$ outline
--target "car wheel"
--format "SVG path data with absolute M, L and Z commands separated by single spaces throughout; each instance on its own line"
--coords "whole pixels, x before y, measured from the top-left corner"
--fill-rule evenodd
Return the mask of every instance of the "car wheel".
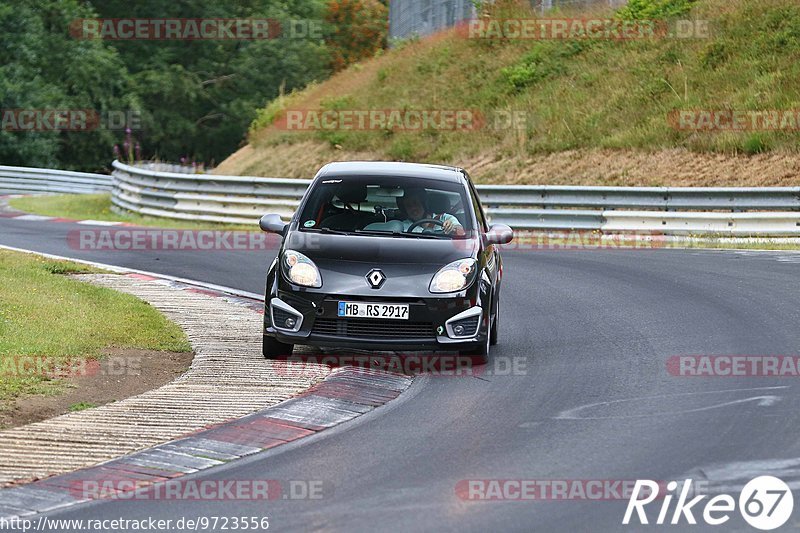
M 287 357 L 291 355 L 293 350 L 294 345 L 280 342 L 272 337 L 264 335 L 263 338 L 262 352 L 265 359 L 276 359 L 282 357 Z
M 477 348 L 471 350 L 459 351 L 460 355 L 470 357 L 471 361 L 473 365 L 485 365 L 488 361 L 488 355 L 490 350 L 491 334 L 487 332 L 485 341 Z

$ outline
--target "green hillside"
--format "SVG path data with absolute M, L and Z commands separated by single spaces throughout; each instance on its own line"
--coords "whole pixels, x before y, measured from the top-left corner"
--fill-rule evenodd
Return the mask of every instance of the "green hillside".
M 681 130 L 675 127 L 674 113 L 687 110 L 739 111 L 800 110 L 800 5 L 791 0 L 748 1 L 744 0 L 633 0 L 620 13 L 580 13 L 583 18 L 615 17 L 647 24 L 657 18 L 655 36 L 627 40 L 576 38 L 541 40 L 468 38 L 469 30 L 455 30 L 417 41 L 405 42 L 379 57 L 354 66 L 323 83 L 273 101 L 261 110 L 251 129 L 250 144 L 226 160 L 217 171 L 223 173 L 306 177 L 328 159 L 351 159 L 360 157 L 452 163 L 484 169 L 480 181 L 551 182 L 568 181 L 563 167 L 587 157 L 586 167 L 611 165 L 588 181 L 603 183 L 649 183 L 654 180 L 636 178 L 635 168 L 654 164 L 655 182 L 662 183 L 691 167 L 718 163 L 724 174 L 695 167 L 696 181 L 679 178 L 678 183 L 704 184 L 715 175 L 715 183 L 794 184 L 800 182 L 797 156 L 798 128 L 783 120 L 784 130 L 716 131 Z M 379 129 L 364 131 L 342 128 L 323 131 L 286 131 L 284 110 L 479 110 L 489 123 L 475 131 Z M 486 15 L 499 19 L 534 16 L 529 12 L 508 9 Z M 695 30 L 690 38 L 670 36 L 682 24 Z M 510 127 L 497 127 L 511 114 L 526 118 Z M 547 18 L 569 18 L 576 14 L 548 13 Z M 632 172 L 615 169 L 616 157 Z

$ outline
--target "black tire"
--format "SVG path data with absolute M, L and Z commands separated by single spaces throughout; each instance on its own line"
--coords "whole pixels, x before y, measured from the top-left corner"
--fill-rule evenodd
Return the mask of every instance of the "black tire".
M 264 335 L 263 338 L 262 353 L 265 359 L 277 359 L 290 356 L 292 353 L 294 345 L 280 342 L 270 336 Z
M 459 352 L 460 356 L 469 357 L 471 360 L 472 365 L 483 365 L 487 363 L 490 349 L 491 333 L 487 332 L 486 340 L 479 346 L 471 350 L 463 350 Z
M 498 294 L 495 316 L 492 322 L 490 337 L 490 345 L 494 346 L 498 343 L 499 337 L 499 332 L 498 334 L 499 327 L 500 317 L 500 305 L 499 296 Z

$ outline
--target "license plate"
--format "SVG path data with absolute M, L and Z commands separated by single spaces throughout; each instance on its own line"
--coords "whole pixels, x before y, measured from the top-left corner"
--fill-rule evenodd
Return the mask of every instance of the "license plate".
M 348 302 L 340 301 L 338 304 L 338 316 L 347 318 L 351 317 L 364 318 L 389 319 L 396 319 L 407 320 L 409 316 L 409 305 L 405 304 L 390 304 L 363 302 Z

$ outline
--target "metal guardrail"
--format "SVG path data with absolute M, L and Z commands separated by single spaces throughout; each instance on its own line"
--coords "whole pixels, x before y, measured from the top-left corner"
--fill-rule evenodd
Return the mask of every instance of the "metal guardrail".
M 112 201 L 116 207 L 141 214 L 171 218 L 247 224 L 257 222 L 262 215 L 269 212 L 288 217 L 292 215 L 311 180 L 279 179 L 274 178 L 227 176 L 166 172 L 136 167 L 114 161 Z
M 12 193 L 93 193 L 110 191 L 112 187 L 112 177 L 108 175 L 59 170 L 9 166 L 0 166 L 0 191 Z
M 688 210 L 715 210 L 740 211 L 763 210 L 800 210 L 800 187 L 726 188 L 686 187 L 608 187 L 483 185 L 478 187 L 484 204 L 502 206 L 540 206 L 544 208 L 561 208 L 630 209 L 667 211 Z
M 482 201 L 492 222 L 506 224 L 518 230 L 558 230 L 599 231 L 604 233 L 635 232 L 674 234 L 765 235 L 800 236 L 800 187 L 742 188 L 660 187 L 597 187 L 498 185 L 477 185 Z M 167 218 L 253 225 L 265 213 L 277 213 L 287 218 L 292 215 L 310 182 L 306 180 L 198 174 L 190 167 L 153 163 L 133 166 L 114 161 L 112 176 L 59 170 L 0 166 L 0 191 L 10 193 L 91 193 L 111 191 L 114 209 Z
M 423 2 L 416 0 L 391 0 L 389 8 L 389 39 L 401 39 L 416 36 L 421 37 L 451 26 L 459 22 L 470 19 L 476 16 L 476 10 L 473 2 L 469 0 L 430 0 Z
M 662 233 L 713 233 L 733 235 L 800 235 L 800 187 L 778 188 L 616 187 L 530 186 L 516 185 L 478 185 L 478 190 L 492 222 L 504 223 L 521 230 L 595 230 L 605 232 L 640 231 Z M 135 167 L 114 161 L 112 200 L 117 208 L 148 215 L 173 218 L 247 224 L 254 223 L 263 213 L 272 212 L 290 218 L 310 182 L 303 180 L 164 172 L 150 168 Z

